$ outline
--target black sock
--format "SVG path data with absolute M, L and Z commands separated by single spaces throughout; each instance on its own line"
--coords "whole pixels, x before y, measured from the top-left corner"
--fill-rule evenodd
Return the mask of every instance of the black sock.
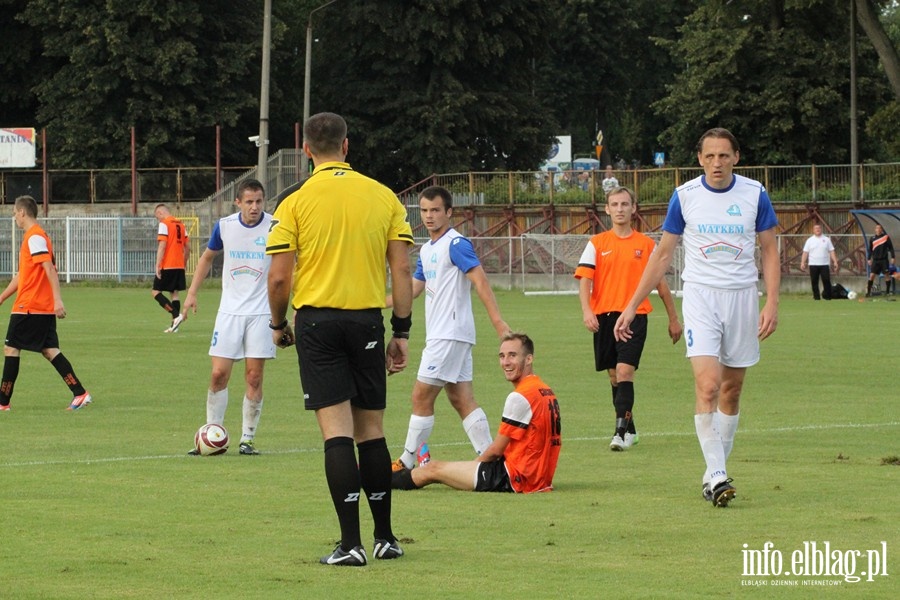
M 612 400 L 612 404 L 616 413 L 618 418 L 618 415 L 617 406 L 616 402 L 618 386 L 616 385 L 612 385 L 611 383 Z M 616 429 L 618 430 L 618 423 Z
M 627 381 L 618 381 L 617 392 L 615 401 L 616 417 L 616 432 L 624 437 L 624 433 L 629 432 L 629 425 L 634 402 L 634 393 L 633 382 Z
M 85 393 L 85 389 L 75 375 L 72 366 L 61 351 L 51 362 L 64 381 L 72 392 L 75 397 Z
M 374 539 L 382 539 L 392 542 L 396 541 L 391 526 L 391 457 L 384 437 L 357 444 L 359 460 L 359 466 L 362 489 L 365 491 L 374 523 Z
M 157 293 L 154 298 L 161 307 L 167 312 L 172 313 L 173 311 L 173 307 L 169 299 L 165 295 L 161 293 Z
M 344 550 L 348 551 L 361 544 L 359 528 L 359 508 L 360 476 L 353 445 L 353 439 L 349 437 L 335 437 L 324 441 L 325 465 L 326 477 L 332 499 L 339 521 L 341 532 L 341 545 Z
M 418 489 L 412 479 L 412 470 L 405 468 L 392 473 L 391 482 L 391 487 L 394 489 L 409 490 Z
M 173 317 L 179 316 L 180 312 L 181 304 L 179 300 L 173 300 L 172 302 L 173 312 L 172 310 Z
M 872 289 L 873 284 L 872 280 L 869 280 L 867 283 L 867 294 L 870 294 Z
M 11 397 L 13 393 L 14 386 L 19 372 L 20 356 L 6 356 L 2 376 L 0 383 L 0 405 L 9 405 Z

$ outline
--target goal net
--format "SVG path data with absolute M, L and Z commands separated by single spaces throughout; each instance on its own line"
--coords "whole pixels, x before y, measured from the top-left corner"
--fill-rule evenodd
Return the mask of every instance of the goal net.
M 573 277 L 580 258 L 591 236 L 571 234 L 523 234 L 519 239 L 520 244 L 521 286 L 526 294 L 578 294 L 578 281 Z M 681 290 L 681 280 L 680 275 L 683 268 L 683 249 L 681 245 L 676 248 L 672 266 L 667 273 L 667 282 L 674 293 Z M 652 238 L 658 242 L 659 234 L 648 234 Z

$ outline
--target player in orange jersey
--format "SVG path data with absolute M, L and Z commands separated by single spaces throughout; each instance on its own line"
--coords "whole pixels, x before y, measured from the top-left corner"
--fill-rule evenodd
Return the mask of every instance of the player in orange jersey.
M 391 486 L 397 489 L 417 489 L 433 483 L 442 483 L 457 489 L 471 491 L 528 493 L 552 490 L 552 482 L 561 448 L 561 422 L 559 406 L 555 394 L 533 371 L 534 344 L 526 334 L 513 332 L 505 335 L 500 346 L 499 359 L 506 378 L 515 388 L 506 400 L 498 433 L 489 447 L 474 461 L 428 461 L 411 470 L 405 468 L 393 473 Z
M 186 289 L 185 269 L 190 253 L 189 240 L 183 223 L 173 216 L 165 204 L 157 204 L 154 213 L 159 222 L 157 237 L 158 242 L 154 280 L 151 294 L 163 309 L 171 315 L 172 323 L 164 332 L 169 333 L 177 332 L 180 325 L 184 318 L 180 313 L 181 306 L 177 293 Z M 170 292 L 172 296 L 171 300 L 162 293 Z
M 579 280 L 579 293 L 584 325 L 592 332 L 596 371 L 608 371 L 612 390 L 616 419 L 615 431 L 610 444 L 611 451 L 623 451 L 637 443 L 638 439 L 632 415 L 634 403 L 634 377 L 639 364 L 647 334 L 647 314 L 653 311 L 649 299 L 645 298 L 640 305 L 635 323 L 636 335 L 629 340 L 617 343 L 614 334 L 614 325 L 631 298 L 640 280 L 655 245 L 649 237 L 633 230 L 631 225 L 636 206 L 633 193 L 626 187 L 615 187 L 608 192 L 605 211 L 611 217 L 612 229 L 591 237 L 580 259 L 574 275 Z M 682 331 L 669 288 L 664 278 L 656 286 L 669 318 L 668 333 L 675 344 L 680 339 Z
M 60 350 L 55 319 L 66 317 L 51 240 L 37 222 L 37 204 L 31 196 L 22 196 L 15 199 L 14 216 L 16 225 L 23 230 L 24 234 L 19 256 L 18 272 L 0 295 L 0 305 L 12 295 L 17 294 L 13 305 L 4 347 L 4 364 L 0 386 L 0 411 L 8 411 L 12 394 L 19 371 L 21 350 L 39 352 L 53 365 L 73 394 L 68 410 L 77 410 L 92 402 L 92 398 L 77 378 L 70 363 Z

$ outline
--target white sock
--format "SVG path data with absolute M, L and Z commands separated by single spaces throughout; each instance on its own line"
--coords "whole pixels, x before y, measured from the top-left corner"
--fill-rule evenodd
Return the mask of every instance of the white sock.
M 482 454 L 492 443 L 492 437 L 487 417 L 483 409 L 479 407 L 471 412 L 463 421 L 462 425 L 475 450 L 478 455 Z
M 419 447 L 428 440 L 433 430 L 435 420 L 434 415 L 428 416 L 423 416 L 411 415 L 410 417 L 407 437 L 404 446 L 404 451 L 400 459 L 407 468 L 413 468 L 416 463 L 416 453 Z
M 710 486 L 714 487 L 720 482 L 727 478 L 725 463 L 725 455 L 721 438 L 715 430 L 713 423 L 714 413 L 695 414 L 695 426 L 697 435 L 706 463 Z
M 224 421 L 224 417 L 228 403 L 228 389 L 226 388 L 217 392 L 208 391 L 207 400 L 207 423 L 213 423 L 222 425 Z
M 717 421 L 716 428 L 721 438 L 723 446 L 726 462 L 733 448 L 735 433 L 738 427 L 739 413 L 735 415 L 728 415 L 718 410 L 715 414 L 715 420 Z
M 263 402 L 262 397 L 258 402 L 250 400 L 245 394 L 243 401 L 243 410 L 242 431 L 241 442 L 250 441 L 254 439 L 256 429 L 260 420 L 261 410 Z

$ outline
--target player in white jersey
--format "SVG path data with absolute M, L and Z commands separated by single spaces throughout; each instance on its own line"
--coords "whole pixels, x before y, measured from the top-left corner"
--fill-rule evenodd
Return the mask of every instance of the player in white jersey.
M 200 258 L 184 304 L 185 319 L 189 308 L 197 312 L 197 294 L 216 257 L 223 252 L 222 294 L 209 351 L 212 363 L 212 374 L 207 394 L 206 423 L 223 424 L 228 401 L 228 384 L 235 361 L 244 360 L 246 389 L 243 400 L 242 431 L 239 452 L 243 455 L 258 455 L 254 440 L 263 402 L 263 376 L 265 361 L 275 357 L 276 350 L 268 324 L 270 312 L 267 290 L 267 278 L 271 257 L 266 255 L 265 247 L 272 216 L 265 211 L 264 187 L 257 180 L 249 179 L 239 183 L 235 205 L 240 211 L 221 219 L 216 223 L 206 249 Z
M 776 217 L 764 185 L 732 172 L 739 159 L 739 146 L 735 137 L 726 129 L 716 128 L 706 132 L 697 144 L 698 161 L 705 171 L 703 175 L 677 188 L 671 199 L 659 245 L 652 255 L 632 300 L 616 324 L 616 339 L 628 339 L 631 335 L 630 326 L 638 306 L 667 270 L 679 239 L 683 239 L 685 257 L 683 315 L 687 354 L 691 362 L 695 383 L 695 428 L 706 463 L 702 483 L 703 497 L 715 506 L 726 507 L 736 493 L 726 470 L 726 461 L 731 451 L 738 423 L 741 391 L 747 367 L 759 362 L 759 341 L 770 336 L 776 330 L 780 279 L 780 264 L 776 239 Z M 758 272 L 755 261 L 755 243 L 758 238 L 761 251 L 761 261 L 766 292 L 765 304 L 760 312 L 757 293 Z
M 394 470 L 413 467 L 427 456 L 427 443 L 434 426 L 434 407 L 436 398 L 443 388 L 462 421 L 463 427 L 478 455 L 493 443 L 486 414 L 474 399 L 473 385 L 472 348 L 476 341 L 470 289 L 474 286 L 498 335 L 502 337 L 510 330 L 500 312 L 489 282 L 470 241 L 450 226 L 452 214 L 452 194 L 441 186 L 431 186 L 420 193 L 420 212 L 431 239 L 421 247 L 413 280 L 413 296 L 417 297 L 425 292 L 426 343 L 412 396 L 412 413 L 402 456 L 394 462 Z M 386 305 L 393 305 L 389 296 Z

